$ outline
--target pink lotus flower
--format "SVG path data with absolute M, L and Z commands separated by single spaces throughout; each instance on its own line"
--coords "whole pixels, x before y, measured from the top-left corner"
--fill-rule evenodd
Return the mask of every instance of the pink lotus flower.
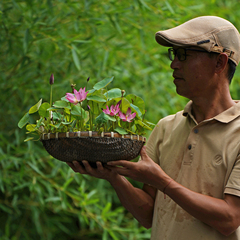
M 120 102 L 118 102 L 116 106 L 112 105 L 110 108 L 110 110 L 108 106 L 107 107 L 106 105 L 107 109 L 105 109 L 102 111 L 106 114 L 111 115 L 109 116 L 114 116 L 118 114 L 120 110 L 120 106 L 119 108 Z
M 132 122 L 130 121 L 135 118 L 136 114 L 136 112 L 132 114 L 131 113 L 131 108 L 127 108 L 129 109 L 127 110 L 126 114 L 123 114 L 120 110 L 119 112 L 119 116 L 121 120 L 122 118 L 122 121 Z
M 74 89 L 74 94 L 70 93 L 66 93 L 66 98 L 67 100 L 75 105 L 80 102 L 84 101 L 86 99 L 87 95 L 88 92 L 85 92 L 85 86 L 82 90 L 82 88 L 78 89 L 80 90 L 78 91 Z

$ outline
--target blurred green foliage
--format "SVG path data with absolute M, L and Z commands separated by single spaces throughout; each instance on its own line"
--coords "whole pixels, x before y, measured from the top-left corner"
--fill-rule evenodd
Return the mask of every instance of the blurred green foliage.
M 17 128 L 17 122 L 30 107 L 41 98 L 48 102 L 50 89 L 48 84 L 50 75 L 54 73 L 55 78 L 53 99 L 57 99 L 71 91 L 70 84 L 75 83 L 78 88 L 85 86 L 89 76 L 91 85 L 106 77 L 115 76 L 114 86 L 123 89 L 128 93 L 135 93 L 144 99 L 147 109 L 147 118 L 155 124 L 159 119 L 182 109 L 188 100 L 176 95 L 171 75 L 170 62 L 167 57 L 165 48 L 160 46 L 155 42 L 154 35 L 156 31 L 173 27 L 191 18 L 203 15 L 216 15 L 227 19 L 240 29 L 238 0 L 203 0 L 199 2 L 191 0 L 167 0 L 163 1 L 149 0 L 103 0 L 1 0 L 0 5 L 0 107 L 0 240 L 35 239 L 89 239 L 110 239 L 131 240 L 150 239 L 150 231 L 140 226 L 132 216 L 124 210 L 111 187 L 107 182 L 75 173 L 64 163 L 50 157 L 43 148 L 40 142 L 23 143 L 25 133 Z M 231 88 L 233 98 L 240 99 L 240 75 L 237 69 Z M 141 187 L 141 183 L 131 182 L 137 187 Z

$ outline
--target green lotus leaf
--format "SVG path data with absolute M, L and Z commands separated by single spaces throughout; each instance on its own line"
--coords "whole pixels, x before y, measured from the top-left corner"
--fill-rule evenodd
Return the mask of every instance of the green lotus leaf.
M 26 130 L 30 132 L 36 131 L 36 124 L 29 124 L 26 126 Z
M 113 130 L 115 131 L 122 135 L 127 134 L 128 134 L 128 132 L 122 128 L 121 127 L 117 127 Z
M 117 88 L 113 88 L 115 89 L 112 89 L 108 91 L 105 93 L 104 94 L 108 99 L 119 98 L 123 95 L 122 94 L 121 89 Z
M 121 100 L 120 109 L 121 112 L 126 113 L 129 107 L 130 107 L 130 103 L 127 98 L 115 98 L 114 101 L 116 104 Z M 113 102 L 112 100 L 111 103 Z
M 71 113 L 73 115 L 79 116 L 85 118 L 87 117 L 87 114 L 85 110 L 78 105 L 74 105 L 72 108 Z
M 58 112 L 54 112 L 52 113 L 53 119 L 54 120 L 60 120 L 61 119 L 63 115 Z
M 65 96 L 61 98 L 62 101 L 69 102 L 66 98 Z
M 58 100 L 60 101 L 56 101 L 53 105 L 54 107 L 59 108 L 69 108 L 69 106 L 68 102 L 67 102 L 63 100 Z
M 29 113 L 27 112 L 20 120 L 18 123 L 18 127 L 21 128 L 23 128 L 30 120 Z
M 138 107 L 142 114 L 145 114 L 145 104 L 142 98 L 139 97 L 133 94 L 130 94 L 126 96 L 126 100 L 127 98 L 129 102 L 134 105 Z
M 112 78 L 106 78 L 99 82 L 95 84 L 93 88 L 97 90 L 99 90 L 103 88 L 104 88 L 113 81 L 114 77 L 110 77 Z
M 108 115 L 107 116 L 108 120 L 115 122 L 116 122 L 116 118 L 112 116 Z
M 109 120 L 108 115 L 107 115 L 103 112 L 97 117 L 96 118 L 96 123 L 99 124 L 103 124 L 107 122 Z
M 140 110 L 136 105 L 132 104 L 130 104 L 131 108 L 133 108 L 136 113 L 137 111 L 138 116 L 141 117 L 142 115 L 141 111 Z
M 40 107 L 38 111 L 38 112 L 41 117 L 45 117 L 45 118 L 49 117 L 49 113 L 48 109 L 50 108 L 50 104 L 46 102 L 44 102 Z
M 98 102 L 106 102 L 106 99 L 101 97 L 102 96 L 96 95 L 92 95 L 88 97 L 87 96 L 87 100 Z
M 38 103 L 37 103 L 33 106 L 30 108 L 29 113 L 30 114 L 32 114 L 38 111 L 42 103 L 42 99 L 40 99 Z

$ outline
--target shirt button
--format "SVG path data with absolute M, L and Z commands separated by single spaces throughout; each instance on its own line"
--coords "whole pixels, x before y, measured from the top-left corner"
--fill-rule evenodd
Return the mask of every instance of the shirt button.
M 194 133 L 198 133 L 200 131 L 198 129 L 194 129 Z
M 188 148 L 190 151 L 192 147 L 191 143 L 189 146 L 188 144 Z

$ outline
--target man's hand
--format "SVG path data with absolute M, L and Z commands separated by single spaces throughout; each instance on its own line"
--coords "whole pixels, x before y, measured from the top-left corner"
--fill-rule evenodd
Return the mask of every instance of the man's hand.
M 142 159 L 138 162 L 132 162 L 124 160 L 114 161 L 108 162 L 107 165 L 116 172 L 121 175 L 132 179 L 152 186 L 160 190 L 163 190 L 166 185 L 171 179 L 168 175 L 165 174 L 165 173 L 158 164 L 157 164 L 147 155 L 145 146 L 144 145 L 140 152 L 141 158 Z
M 82 162 L 84 166 L 83 168 L 78 161 L 68 162 L 67 163 L 73 170 L 74 172 L 78 172 L 81 174 L 86 174 L 97 178 L 104 179 L 108 181 L 112 181 L 118 175 L 115 171 L 114 169 L 110 169 L 108 166 L 104 167 L 103 166 L 101 162 L 98 162 L 96 163 L 97 167 L 96 169 L 91 167 L 88 162 L 84 160 Z
M 122 163 L 130 164 L 132 168 L 123 167 L 119 167 L 112 165 L 106 165 L 104 166 L 99 162 L 96 163 L 97 167 L 96 169 L 91 167 L 87 161 L 82 161 L 84 167 L 82 167 L 80 163 L 76 161 L 70 162 L 66 162 L 74 171 L 82 174 L 86 174 L 97 178 L 106 179 L 112 186 L 115 190 L 122 204 L 144 227 L 149 228 L 152 226 L 153 211 L 155 198 L 156 194 L 156 189 L 148 185 L 144 185 L 142 189 L 137 188 L 132 185 L 125 177 L 121 175 L 121 172 L 125 170 L 127 174 L 124 175 L 131 177 L 136 180 L 144 182 L 144 176 L 140 176 L 147 170 L 146 175 L 150 175 L 151 178 L 151 171 L 154 171 L 155 168 L 161 168 L 156 164 L 147 156 L 146 151 L 144 146 L 141 152 L 141 156 L 143 160 L 138 163 L 133 163 L 123 160 L 116 162 L 116 165 L 120 165 Z M 134 171 L 136 165 L 140 169 L 136 173 L 131 176 Z M 112 162 L 115 163 L 115 161 Z

